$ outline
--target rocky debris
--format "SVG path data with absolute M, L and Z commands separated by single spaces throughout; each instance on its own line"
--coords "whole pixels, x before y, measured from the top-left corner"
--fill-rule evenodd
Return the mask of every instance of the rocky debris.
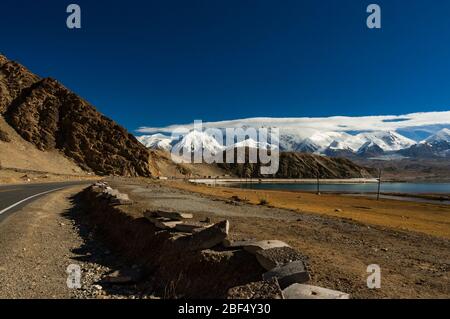
M 225 220 L 202 230 L 194 233 L 190 235 L 181 237 L 173 242 L 177 245 L 183 245 L 187 251 L 194 251 L 208 249 L 212 248 L 222 243 L 224 239 L 228 236 L 229 230 L 229 221 Z
M 130 205 L 134 202 L 132 202 L 127 194 L 123 193 L 116 189 L 113 189 L 110 187 L 105 183 L 102 184 L 96 183 L 93 187 L 101 190 L 103 196 L 110 200 L 110 203 L 115 206 L 118 205 Z
M 350 295 L 346 293 L 315 286 L 300 284 L 293 284 L 283 290 L 283 295 L 285 299 L 350 299 Z
M 159 217 L 146 217 L 147 221 L 148 220 L 156 227 L 163 230 L 168 230 L 173 229 L 179 224 L 183 222 L 181 221 L 175 221 L 167 218 Z
M 286 288 L 293 284 L 298 283 L 304 283 L 310 280 L 310 276 L 307 270 L 305 263 L 300 260 L 298 260 L 275 268 L 263 274 L 263 280 L 269 280 L 273 278 L 277 278 L 279 284 L 282 289 Z
M 0 55 L 0 114 L 4 115 L 8 123 L 27 141 L 33 143 L 39 150 L 59 150 L 78 164 L 83 169 L 100 175 L 151 176 L 149 165 L 149 152 L 137 139 L 124 128 L 100 113 L 91 105 L 53 79 L 41 79 L 17 63 L 8 61 L 5 57 Z
M 159 210 L 154 212 L 157 215 L 161 217 L 168 218 L 174 220 L 192 219 L 194 217 L 193 214 L 176 212 L 172 211 L 163 211 Z
M 11 141 L 7 133 L 0 129 L 0 141 L 9 143 Z
M 229 248 L 244 248 L 245 246 L 249 246 L 255 242 L 257 241 L 255 240 L 244 240 L 234 241 L 229 239 L 225 239 L 222 243 L 224 247 Z
M 176 225 L 175 228 L 176 230 L 181 232 L 192 233 L 197 232 L 206 228 L 213 226 L 213 224 L 209 224 L 197 222 L 183 222 L 181 223 Z
M 131 205 L 133 202 L 130 200 L 128 195 L 123 193 L 119 193 L 111 199 L 111 203 L 114 205 Z
M 102 278 L 101 283 L 104 284 L 114 284 L 125 285 L 134 284 L 144 279 L 144 277 L 142 269 L 136 267 L 134 268 L 130 268 L 118 270 L 112 272 Z
M 184 214 L 170 211 L 169 214 L 159 214 L 155 211 L 145 210 L 144 217 L 163 232 L 152 229 L 145 229 L 145 222 L 135 230 L 139 237 L 139 245 L 147 247 L 145 236 L 154 236 L 157 246 L 146 252 L 154 255 L 153 259 L 157 260 L 157 267 L 164 270 L 156 276 L 164 276 L 172 290 L 169 295 L 174 297 L 181 296 L 178 291 L 191 291 L 192 279 L 201 276 L 206 282 L 213 281 L 210 285 L 216 287 L 211 289 L 222 289 L 220 295 L 230 298 L 269 298 L 273 299 L 282 297 L 281 289 L 285 289 L 294 284 L 304 284 L 310 279 L 306 264 L 307 258 L 284 242 L 277 240 L 250 240 L 232 241 L 228 239 L 229 224 L 227 220 L 212 225 L 183 218 Z M 107 290 L 108 284 L 125 285 L 132 282 L 131 276 L 117 271 L 104 276 L 99 283 Z M 97 199 L 99 190 L 108 194 L 116 195 L 115 190 L 105 184 L 97 184 L 92 187 L 99 189 L 93 195 Z M 182 280 L 184 286 L 176 289 L 171 286 L 176 280 Z M 199 289 L 196 293 L 202 293 L 209 284 L 195 284 Z M 190 279 L 179 279 L 175 278 L 180 271 Z M 227 282 L 221 283 L 222 271 L 227 274 Z M 124 231 L 130 231 L 125 228 L 117 233 L 118 239 Z M 96 222 L 102 225 L 102 217 Z M 204 263 L 208 263 L 208 267 L 204 268 Z M 134 228 L 139 224 L 132 223 Z M 242 275 L 236 278 L 235 273 Z M 165 292 L 168 287 L 163 287 Z M 199 274 L 198 268 L 202 269 Z M 265 274 L 263 269 L 268 270 Z
M 298 260 L 305 261 L 306 257 L 294 249 L 289 247 L 276 247 L 278 248 L 273 248 L 262 250 L 256 251 L 255 255 L 257 259 L 261 266 L 267 270 L 271 270 L 272 269 Z
M 265 250 L 273 248 L 286 247 L 290 247 L 289 245 L 281 241 L 277 240 L 266 240 L 262 241 L 257 241 L 248 243 L 244 248 L 247 251 L 253 254 L 260 250 Z
M 273 280 L 265 281 L 253 282 L 242 286 L 234 287 L 228 290 L 228 294 L 227 299 L 283 299 L 283 295 L 279 285 L 276 279 L 271 279 Z
M 92 186 L 100 188 L 101 189 L 107 189 L 109 187 L 107 182 L 106 182 L 101 181 L 97 182 Z

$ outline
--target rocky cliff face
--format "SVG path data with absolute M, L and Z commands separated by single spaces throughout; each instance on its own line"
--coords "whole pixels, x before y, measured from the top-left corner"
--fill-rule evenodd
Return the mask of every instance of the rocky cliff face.
M 22 90 L 30 86 L 39 80 L 39 77 L 33 74 L 25 68 L 16 62 L 10 61 L 7 58 L 0 54 L 0 114 L 4 113 L 15 98 L 17 98 Z
M 91 105 L 53 79 L 41 79 L 18 64 L 7 60 L 4 56 L 0 55 L 0 112 L 14 129 L 26 140 L 32 143 L 42 150 L 49 150 L 56 149 L 61 151 L 83 168 L 101 175 L 150 176 L 149 163 L 149 151 L 122 127 L 101 114 Z

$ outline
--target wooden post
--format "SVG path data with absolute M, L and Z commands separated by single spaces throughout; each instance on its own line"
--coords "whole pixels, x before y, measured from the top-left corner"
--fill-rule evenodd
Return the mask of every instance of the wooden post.
M 381 169 L 379 169 L 378 183 L 377 198 L 377 202 L 380 198 L 381 182 Z

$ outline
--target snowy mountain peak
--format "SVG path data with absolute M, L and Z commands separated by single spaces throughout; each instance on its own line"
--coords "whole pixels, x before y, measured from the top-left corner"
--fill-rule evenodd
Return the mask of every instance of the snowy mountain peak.
M 399 134 L 399 133 L 392 131 L 379 131 L 375 132 L 372 132 L 359 134 L 364 140 L 373 142 L 383 150 L 386 151 L 396 151 L 407 148 L 417 143 L 416 142 Z
M 153 134 L 155 135 L 150 135 L 138 136 L 137 139 L 140 142 L 148 148 L 155 149 L 157 149 L 169 151 L 171 148 L 172 139 L 169 137 L 165 135 L 161 134 Z
M 172 144 L 175 143 L 172 148 L 172 152 L 173 151 L 178 153 L 184 149 L 193 150 L 207 150 L 211 154 L 216 154 L 224 150 L 224 147 L 213 137 L 204 132 L 193 130 L 179 139 L 179 141 L 173 141 Z
M 444 128 L 435 134 L 426 139 L 424 142 L 432 144 L 438 142 L 450 142 L 450 129 Z

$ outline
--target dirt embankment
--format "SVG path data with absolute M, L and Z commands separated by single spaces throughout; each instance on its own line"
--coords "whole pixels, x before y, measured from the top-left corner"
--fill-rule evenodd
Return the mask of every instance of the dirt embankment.
M 198 250 L 192 250 L 184 239 L 182 234 L 159 230 L 142 215 L 143 211 L 139 206 L 120 206 L 114 207 L 108 199 L 99 191 L 94 188 L 88 188 L 79 195 L 78 200 L 84 205 L 83 209 L 102 240 L 124 256 L 127 261 L 144 266 L 145 272 L 145 277 L 150 278 L 150 284 L 152 288 L 160 297 L 169 298 L 225 298 L 230 288 L 261 280 L 264 270 L 253 255 L 241 249 L 227 249 L 218 245 L 214 249 Z

